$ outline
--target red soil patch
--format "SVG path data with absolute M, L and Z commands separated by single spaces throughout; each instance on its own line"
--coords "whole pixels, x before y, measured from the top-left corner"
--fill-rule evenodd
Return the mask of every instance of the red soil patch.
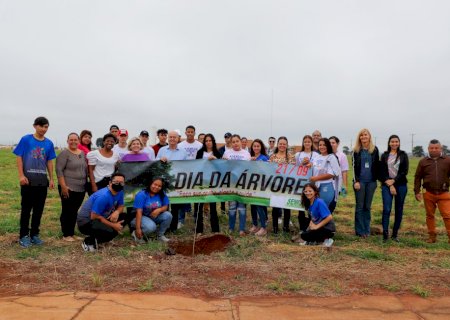
M 177 253 L 182 255 L 189 256 L 200 254 L 209 255 L 214 252 L 224 251 L 231 241 L 229 237 L 221 234 L 212 235 L 200 238 L 195 241 L 195 247 L 193 241 L 194 240 L 182 241 L 177 241 L 169 244 L 169 247 L 173 249 Z

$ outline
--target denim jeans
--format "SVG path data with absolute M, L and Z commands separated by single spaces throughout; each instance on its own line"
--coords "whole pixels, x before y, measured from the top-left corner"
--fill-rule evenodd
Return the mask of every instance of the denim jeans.
M 142 216 L 141 223 L 141 229 L 143 234 L 147 236 L 156 231 L 158 224 L 159 226 L 158 236 L 164 235 L 166 231 L 169 227 L 171 223 L 172 219 L 172 215 L 169 211 L 165 211 L 157 216 L 156 218 L 146 217 L 148 216 Z M 131 227 L 134 228 L 136 227 L 136 217 L 131 222 Z
M 327 205 L 329 207 L 335 197 L 335 192 L 333 184 L 333 182 L 330 182 L 326 183 L 321 183 L 319 189 L 319 196 Z
M 389 223 L 392 206 L 393 199 L 395 198 L 395 217 L 392 235 L 392 237 L 397 237 L 400 227 L 403 215 L 403 209 L 406 196 L 407 192 L 407 184 L 403 185 L 395 186 L 396 192 L 397 190 L 397 195 L 393 196 L 390 192 L 389 187 L 383 184 L 382 189 L 383 210 L 382 219 L 383 233 L 387 235 L 389 228 Z
M 252 222 L 254 226 L 258 227 L 258 216 L 259 218 L 261 227 L 264 228 L 266 228 L 267 208 L 268 207 L 257 205 L 251 205 Z
M 246 208 L 244 203 L 242 203 L 235 201 L 230 201 L 229 204 L 229 230 L 234 231 L 236 220 L 236 211 L 240 212 L 239 213 L 239 231 L 245 231 L 246 219 Z
M 360 190 L 355 190 L 355 197 L 356 201 L 355 210 L 355 231 L 356 235 L 361 236 L 366 236 L 370 235 L 371 209 L 372 199 L 377 186 L 377 181 L 372 182 L 360 182 Z

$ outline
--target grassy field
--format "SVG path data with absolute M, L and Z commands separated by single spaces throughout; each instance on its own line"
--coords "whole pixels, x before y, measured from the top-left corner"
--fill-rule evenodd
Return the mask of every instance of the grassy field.
M 222 297 L 240 295 L 253 296 L 302 294 L 320 296 L 328 296 L 348 294 L 375 294 L 381 291 L 397 294 L 414 294 L 422 296 L 448 295 L 450 291 L 450 249 L 441 216 L 437 213 L 438 242 L 430 245 L 425 242 L 427 236 L 423 204 L 415 201 L 412 189 L 413 175 L 419 159 L 410 159 L 409 192 L 406 200 L 404 218 L 399 235 L 400 243 L 391 242 L 383 243 L 380 235 L 374 235 L 364 240 L 354 236 L 353 226 L 354 206 L 354 196 L 351 190 L 346 198 L 340 198 L 335 215 L 337 232 L 332 250 L 319 247 L 301 247 L 290 242 L 291 234 L 270 235 L 262 240 L 252 236 L 242 237 L 232 234 L 233 244 L 227 250 L 207 256 L 203 255 L 188 257 L 179 255 L 169 256 L 164 255 L 165 246 L 155 241 L 137 247 L 131 240 L 128 231 L 96 254 L 84 254 L 79 243 L 66 243 L 62 241 L 59 223 L 60 200 L 55 189 L 49 192 L 41 226 L 41 236 L 46 243 L 43 247 L 20 248 L 17 242 L 18 238 L 20 207 L 20 198 L 15 159 L 10 150 L 0 150 L 0 246 L 3 257 L 0 262 L 0 294 L 6 295 L 57 290 L 122 291 L 144 291 L 186 293 L 191 295 Z M 380 187 L 376 190 L 372 213 L 372 227 L 381 231 L 381 214 L 382 208 Z M 193 234 L 193 218 L 187 215 L 187 226 L 172 237 L 179 239 L 191 239 Z M 227 216 L 220 215 L 221 230 L 227 230 Z M 297 227 L 296 212 L 291 219 Z M 207 220 L 205 230 L 210 230 Z

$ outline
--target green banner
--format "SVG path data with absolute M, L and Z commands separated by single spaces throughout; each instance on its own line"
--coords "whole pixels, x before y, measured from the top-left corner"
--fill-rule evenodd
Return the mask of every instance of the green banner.
M 164 181 L 165 188 L 171 203 L 193 203 L 218 202 L 235 200 L 243 203 L 293 209 L 302 209 L 300 199 L 303 187 L 309 180 L 312 172 L 307 167 L 290 164 L 281 164 L 258 161 L 214 160 L 190 160 L 186 161 L 173 161 L 165 164 L 159 161 L 120 163 L 119 171 L 126 176 L 125 200 L 126 206 L 132 206 L 135 194 L 149 184 L 153 177 L 161 177 Z

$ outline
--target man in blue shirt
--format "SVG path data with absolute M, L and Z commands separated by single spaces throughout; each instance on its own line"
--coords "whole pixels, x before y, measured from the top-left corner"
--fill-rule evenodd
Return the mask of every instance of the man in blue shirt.
M 119 234 L 123 228 L 125 214 L 123 213 L 124 203 L 124 194 L 123 190 L 125 183 L 125 176 L 120 173 L 116 173 L 111 176 L 111 180 L 108 186 L 99 190 L 90 196 L 88 200 L 83 204 L 78 213 L 77 220 L 79 231 L 87 236 L 82 243 L 82 247 L 84 251 L 89 252 L 95 251 L 99 243 L 109 242 Z
M 54 188 L 53 173 L 53 161 L 56 157 L 53 144 L 45 135 L 49 127 L 49 122 L 47 118 L 43 117 L 39 117 L 35 119 L 33 126 L 35 130 L 34 134 L 25 135 L 13 151 L 17 158 L 17 165 L 21 190 L 21 207 L 20 228 L 19 243 L 22 247 L 26 248 L 32 245 L 42 245 L 43 241 L 39 237 L 39 231 L 40 223 L 47 195 L 47 187 Z M 30 220 L 31 215 L 31 229 L 29 228 Z
M 161 148 L 159 151 L 156 159 L 164 162 L 168 162 L 178 160 L 187 160 L 187 155 L 186 151 L 178 146 L 178 140 L 179 136 L 176 131 L 170 131 L 168 134 L 168 145 Z M 182 225 L 179 225 L 179 216 L 183 216 L 184 212 L 184 204 L 171 204 L 172 219 L 169 231 L 174 232 Z

